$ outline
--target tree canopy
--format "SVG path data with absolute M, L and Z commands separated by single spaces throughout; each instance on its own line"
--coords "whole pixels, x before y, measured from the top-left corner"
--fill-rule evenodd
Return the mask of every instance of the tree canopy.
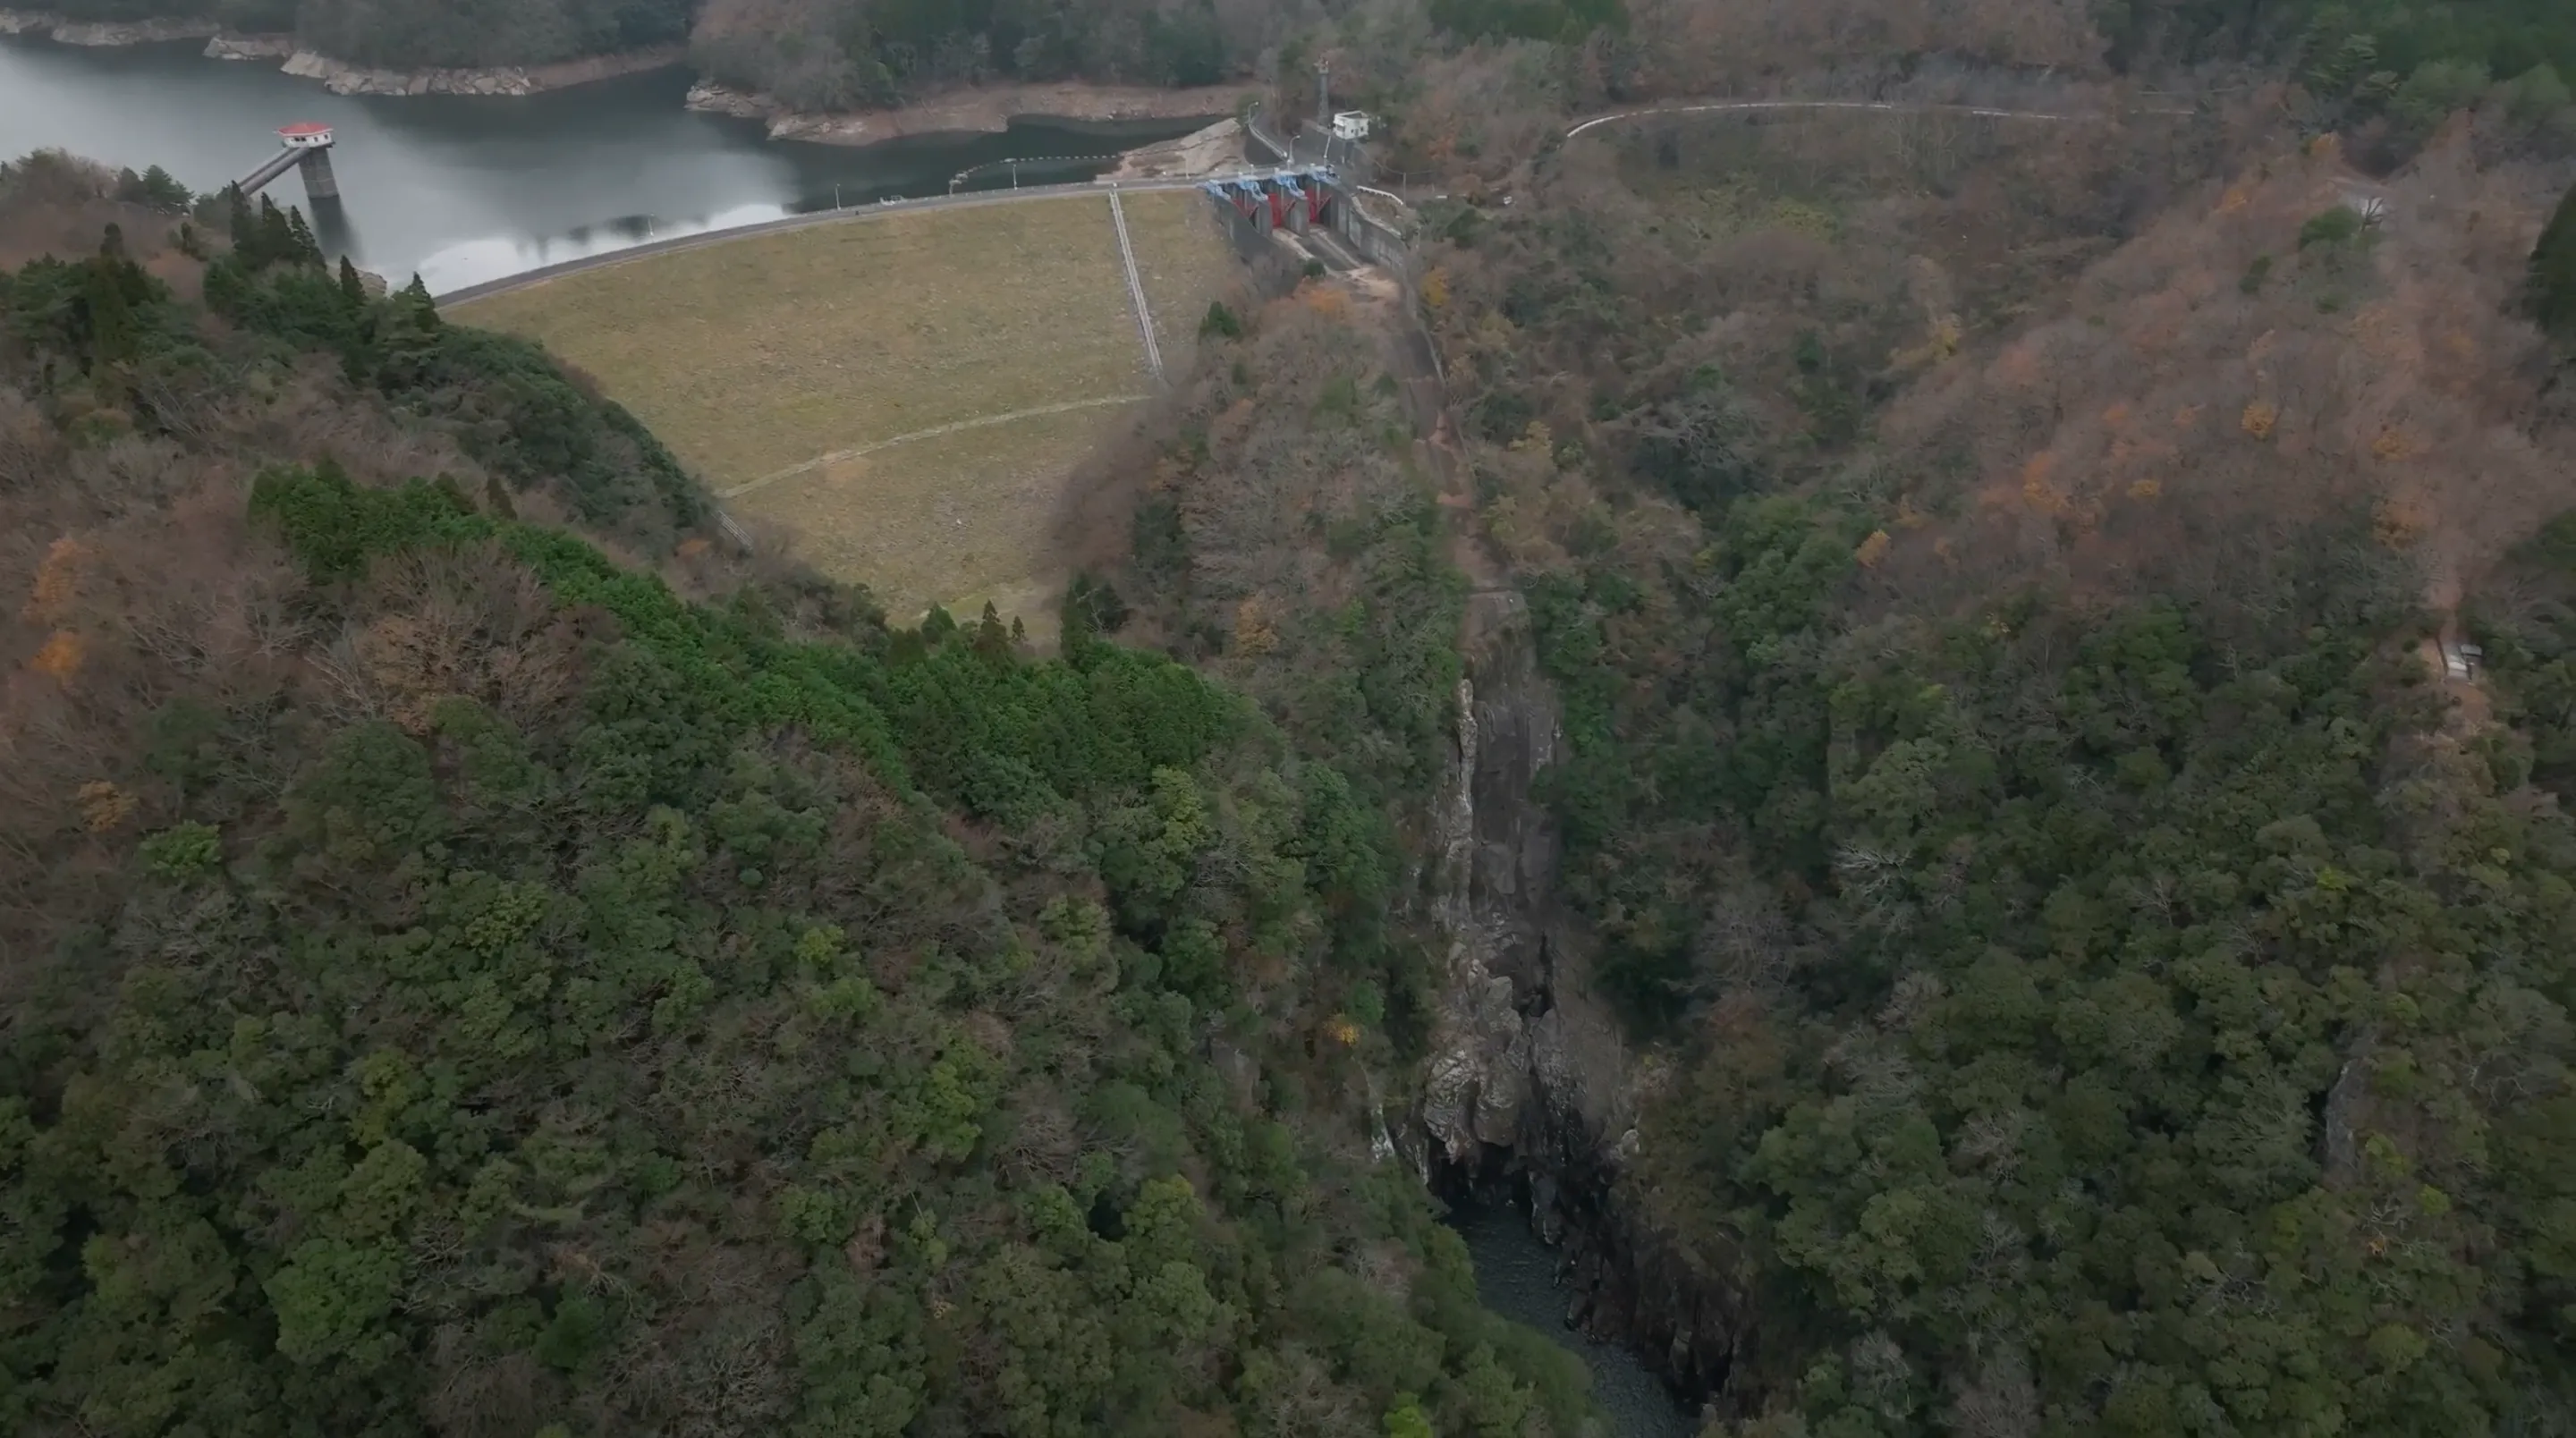
M 1407 1174 L 1351 1145 L 1364 1065 L 1394 1053 L 1380 995 L 1406 955 L 1375 904 L 1401 860 L 1381 811 L 1329 763 L 1299 754 L 1241 697 L 1179 663 L 1077 630 L 1060 659 L 1028 655 L 993 613 L 890 630 L 864 594 L 773 576 L 699 598 L 523 510 L 544 503 L 698 571 L 704 501 L 627 417 L 571 386 L 540 353 L 446 322 L 416 289 L 374 298 L 326 270 L 295 217 L 216 201 L 202 311 L 149 274 L 116 236 L 87 259 L 38 261 L 0 278 L 0 507 L 37 548 L 11 548 L 9 771 L 0 1127 L 0 1422 L 25 1434 L 1325 1434 L 1594 1432 L 1579 1363 L 1477 1305 L 1464 1251 Z M 353 442 L 377 425 L 453 441 L 489 484 L 416 473 Z M 294 457 L 285 396 L 331 385 L 339 440 L 366 469 Z M 156 454 L 166 486 L 104 479 L 98 452 Z

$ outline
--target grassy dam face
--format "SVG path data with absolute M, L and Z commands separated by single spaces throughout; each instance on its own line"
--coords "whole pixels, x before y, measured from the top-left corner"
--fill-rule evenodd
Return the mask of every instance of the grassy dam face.
M 908 619 L 936 602 L 970 614 L 988 600 L 1038 627 L 1063 572 L 1049 544 L 1061 489 L 1071 470 L 1152 388 L 1106 193 L 878 214 L 605 264 L 452 306 L 459 321 L 532 337 L 592 377 L 660 436 L 741 524 L 782 535 L 798 556 L 835 579 L 868 584 L 894 618 Z M 1184 190 L 1126 194 L 1123 204 L 1143 291 L 1163 353 L 1177 358 L 1209 301 L 1229 286 L 1237 265 L 1203 195 Z

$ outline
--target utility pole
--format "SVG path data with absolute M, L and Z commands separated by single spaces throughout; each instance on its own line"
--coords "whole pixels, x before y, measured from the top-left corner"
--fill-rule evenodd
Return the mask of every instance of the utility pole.
M 1327 138 L 1325 164 L 1330 165 L 1331 106 L 1329 84 L 1331 62 L 1328 56 L 1317 58 L 1315 65 L 1318 81 L 1318 113 L 1315 122 L 1323 128 Z M 1292 138 L 1291 145 L 1293 163 L 1295 142 Z

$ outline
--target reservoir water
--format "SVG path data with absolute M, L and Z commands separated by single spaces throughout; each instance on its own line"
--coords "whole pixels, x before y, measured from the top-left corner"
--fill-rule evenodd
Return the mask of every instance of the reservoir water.
M 52 147 L 137 171 L 157 163 L 197 191 L 217 190 L 276 152 L 276 127 L 304 119 L 334 126 L 341 210 L 314 216 L 323 243 L 401 285 L 417 271 L 433 294 L 655 239 L 889 198 L 943 194 L 958 171 L 999 159 L 1104 153 L 1195 129 L 1194 122 L 1016 123 L 1008 134 L 915 137 L 867 147 L 770 142 L 760 123 L 685 111 L 688 72 L 676 68 L 526 97 L 338 96 L 265 63 L 205 60 L 200 42 L 89 50 L 24 36 L 0 39 L 0 159 Z M 1023 167 L 1028 184 L 1086 178 L 1104 166 L 1090 163 Z M 278 203 L 310 207 L 293 171 L 269 187 Z M 1006 169 L 979 177 L 982 188 L 1012 183 Z
M 1499 1202 L 1456 1199 L 1447 1220 L 1466 1243 L 1472 1259 L 1480 1301 L 1503 1316 L 1547 1334 L 1585 1361 L 1593 1376 L 1592 1395 L 1610 1419 L 1615 1438 L 1691 1438 L 1699 1429 L 1668 1388 L 1626 1349 L 1565 1328 L 1566 1294 L 1556 1283 L 1557 1253 L 1532 1233 L 1526 1214 L 1516 1206 Z

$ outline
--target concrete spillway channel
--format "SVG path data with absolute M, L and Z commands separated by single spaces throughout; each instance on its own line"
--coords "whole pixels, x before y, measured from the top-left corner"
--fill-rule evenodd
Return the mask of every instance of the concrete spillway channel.
M 1109 204 L 1133 309 L 1139 325 L 1149 371 L 1158 384 L 1168 385 L 1150 310 L 1141 279 L 1118 191 L 1113 187 L 1109 193 Z

